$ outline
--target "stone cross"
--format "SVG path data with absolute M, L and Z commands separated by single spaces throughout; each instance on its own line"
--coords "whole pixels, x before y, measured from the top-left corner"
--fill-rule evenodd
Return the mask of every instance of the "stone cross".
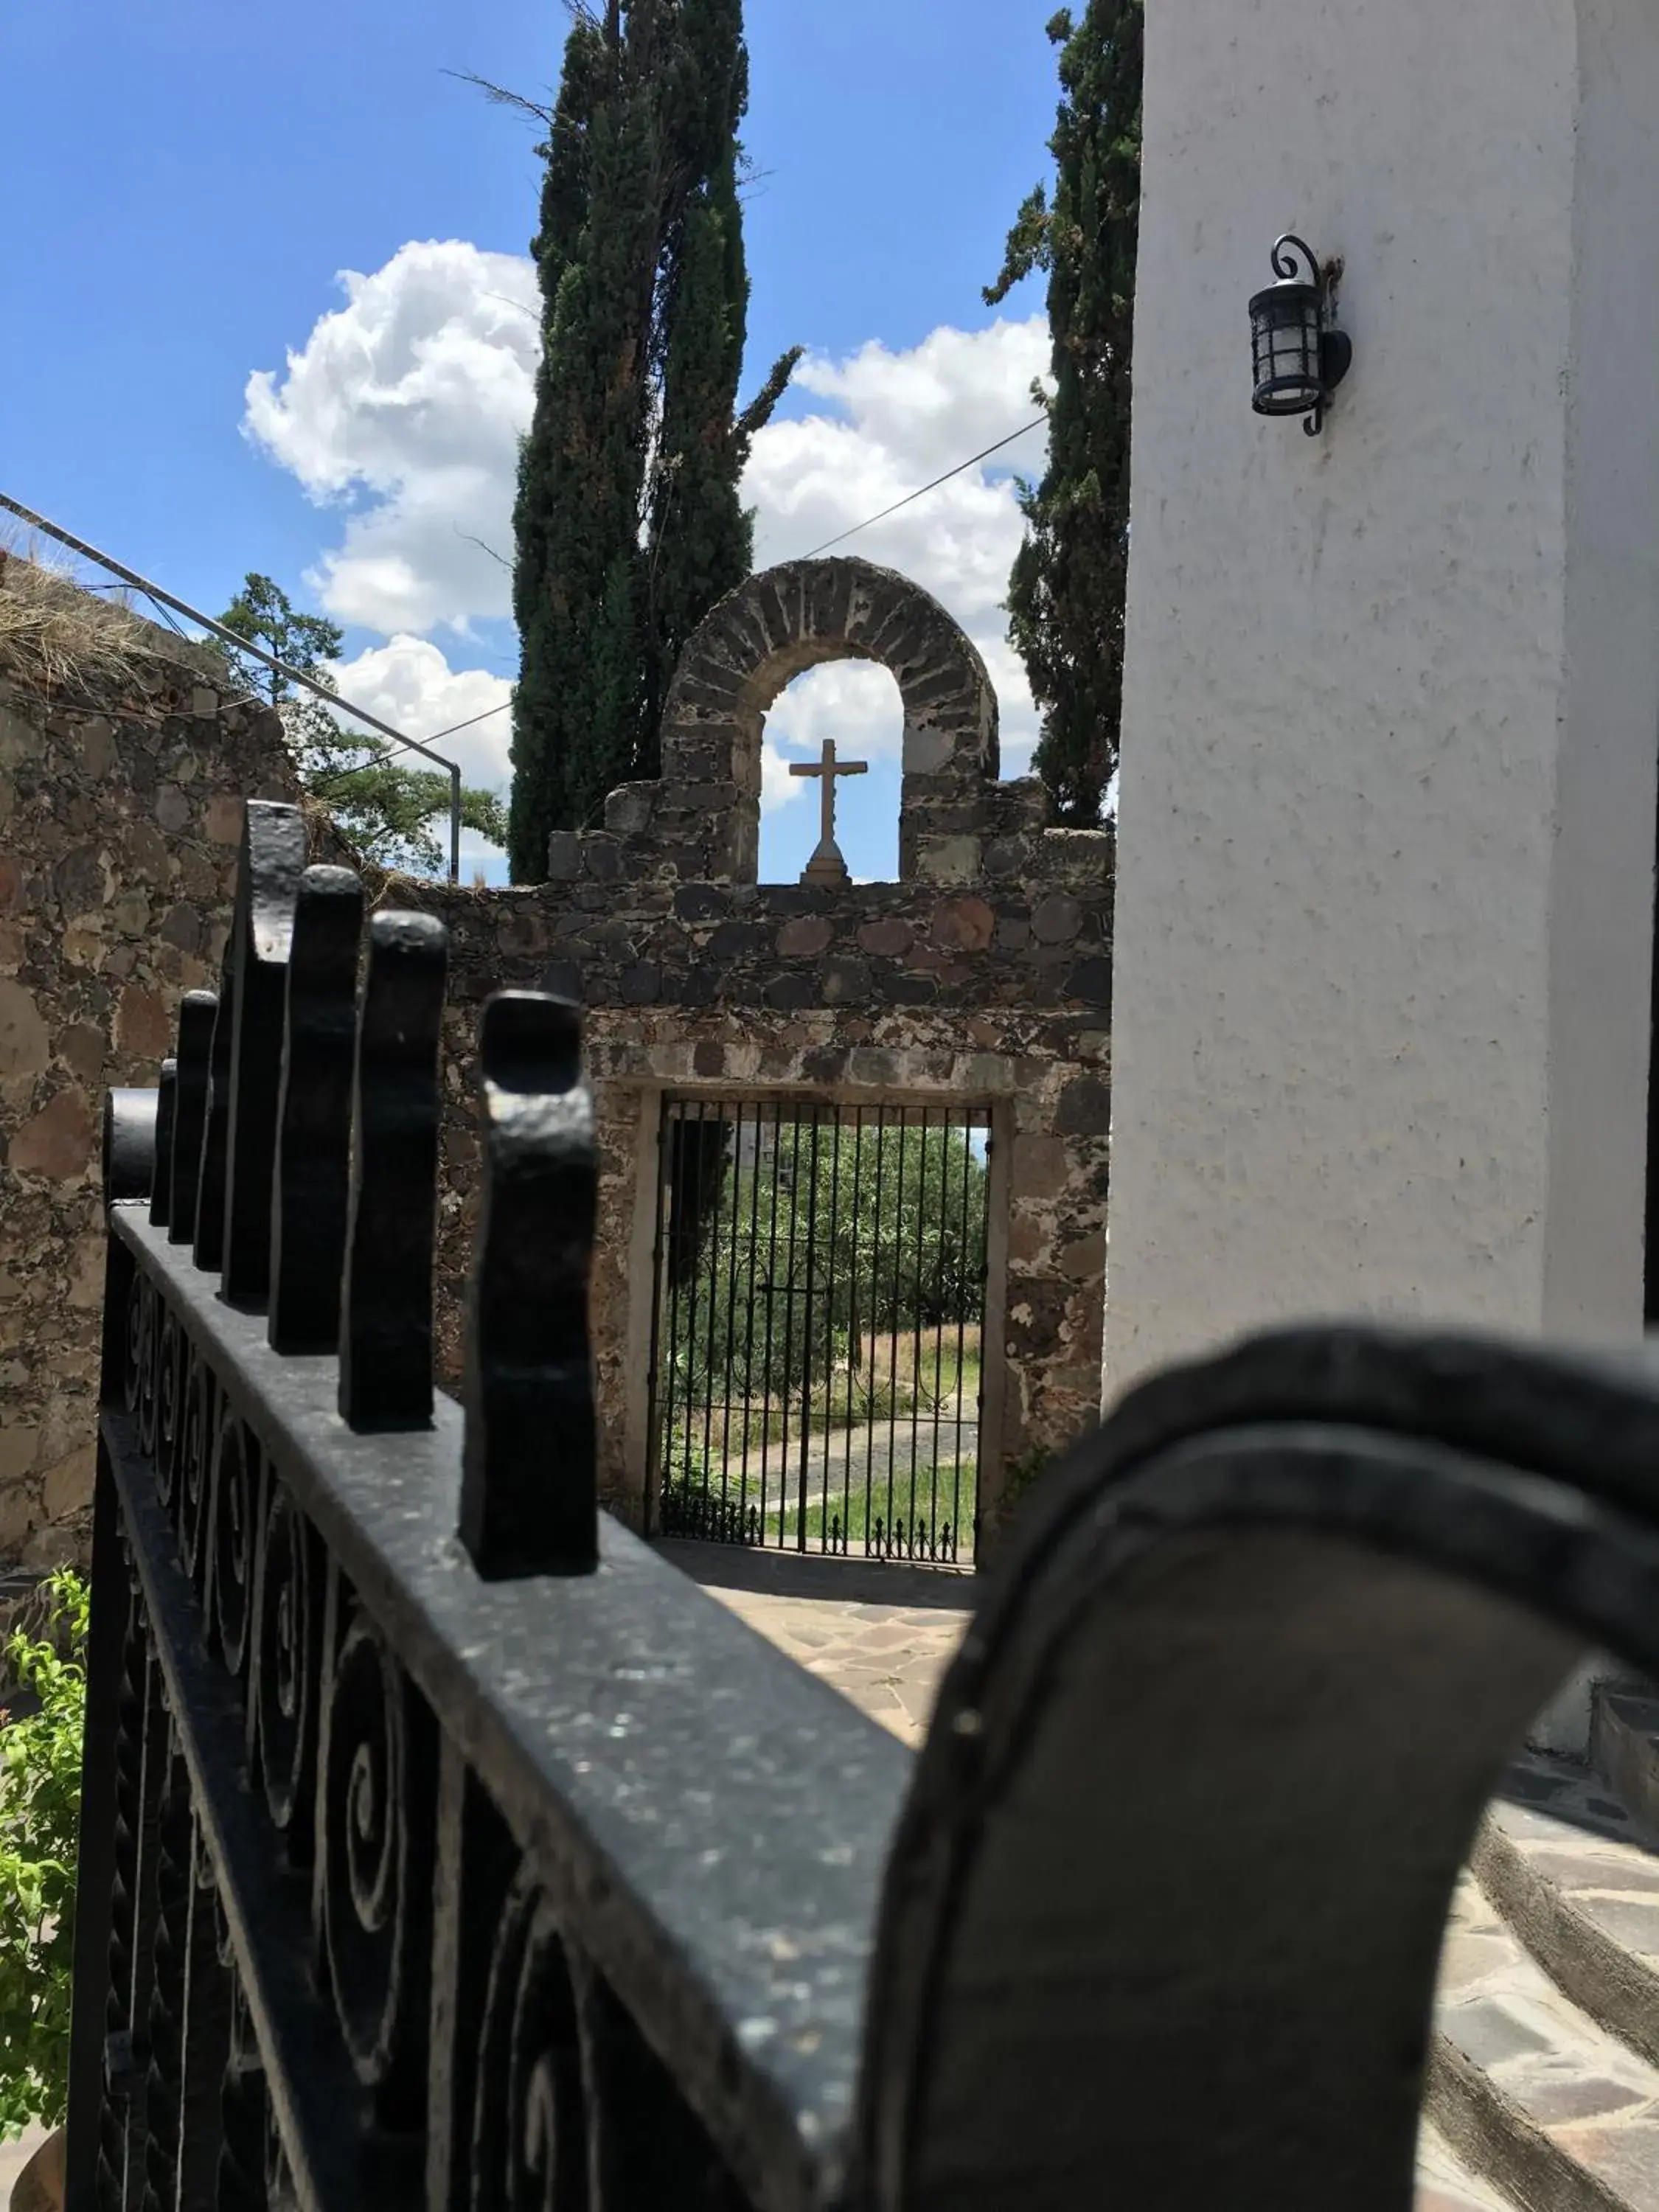
M 867 763 L 837 763 L 834 739 L 824 740 L 819 763 L 790 763 L 792 776 L 822 779 L 821 804 L 821 839 L 802 874 L 802 883 L 835 888 L 845 884 L 850 880 L 846 863 L 835 841 L 835 783 L 838 777 L 867 773 Z

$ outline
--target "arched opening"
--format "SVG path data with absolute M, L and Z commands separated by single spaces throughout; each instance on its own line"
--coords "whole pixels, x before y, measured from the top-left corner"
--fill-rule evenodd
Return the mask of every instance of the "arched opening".
M 818 842 L 822 826 L 822 778 L 792 775 L 792 766 L 820 766 L 824 740 L 834 739 L 840 764 L 865 763 L 866 774 L 836 776 L 834 803 L 836 842 L 854 881 L 897 880 L 903 707 L 896 682 L 885 668 L 867 659 L 848 658 L 819 664 L 796 678 L 777 698 L 765 716 L 762 734 L 762 778 L 758 880 L 763 884 L 796 884 Z

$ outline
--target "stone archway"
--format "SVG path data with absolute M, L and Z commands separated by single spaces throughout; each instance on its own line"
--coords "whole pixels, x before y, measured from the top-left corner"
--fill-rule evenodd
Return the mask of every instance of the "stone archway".
M 912 878 L 925 845 L 963 836 L 979 823 L 983 786 L 999 776 L 998 706 L 988 672 L 971 641 L 932 594 L 898 573 L 854 558 L 791 562 L 756 574 L 718 605 L 690 638 L 668 696 L 661 732 L 661 781 L 689 808 L 692 792 L 705 795 L 711 823 L 709 874 L 752 883 L 757 872 L 762 727 L 767 710 L 794 677 L 820 662 L 852 658 L 870 659 L 889 669 L 898 685 L 903 710 L 902 775 L 899 848 L 901 880 Z

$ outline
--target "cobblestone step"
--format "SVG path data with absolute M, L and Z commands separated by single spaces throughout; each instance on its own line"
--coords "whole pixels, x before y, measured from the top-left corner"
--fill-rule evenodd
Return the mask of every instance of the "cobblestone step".
M 1473 1866 L 1480 1887 L 1536 1962 L 1580 2009 L 1659 2069 L 1659 1853 L 1598 1778 L 1569 1764 L 1533 1758 L 1511 1782 L 1527 1790 L 1528 1803 L 1501 1800 L 1490 1809 L 1474 1853 Z
M 1591 1761 L 1635 1820 L 1659 1842 L 1659 1697 L 1637 1690 L 1598 1686 L 1592 1709 Z
M 1647 1950 L 1649 1907 L 1659 1917 L 1659 1858 L 1642 1849 L 1629 1815 L 1585 1769 L 1534 1757 L 1516 1771 L 1510 1787 L 1526 1802 L 1497 1805 L 1474 1856 L 1489 1894 L 1469 1875 L 1461 1883 L 1443 1971 L 1441 2017 L 1419 2152 L 1415 2212 L 1659 2212 L 1659 1958 Z M 682 1543 L 661 1547 L 757 1630 L 912 1745 L 921 1741 L 936 1686 L 968 1618 L 967 1607 L 940 1603 L 968 1586 L 913 1570 L 872 1570 Z M 1555 1972 L 1583 1997 L 1577 2006 L 1550 1976 Z
M 1516 2212 L 1516 2203 L 1467 2168 L 1438 2131 L 1425 2123 L 1419 2136 L 1414 2212 Z
M 1464 1874 L 1455 1897 L 1444 1949 L 1425 2114 L 1464 2164 L 1527 2212 L 1659 2212 L 1659 2067 L 1596 2022 L 1551 1979 L 1470 1874 Z

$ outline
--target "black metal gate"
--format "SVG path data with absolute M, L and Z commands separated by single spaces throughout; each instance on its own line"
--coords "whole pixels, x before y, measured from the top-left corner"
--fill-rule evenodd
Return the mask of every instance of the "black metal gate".
M 980 1452 L 990 1141 L 989 1112 L 959 1107 L 862 1107 L 668 1097 L 662 1115 L 652 1378 L 654 1526 L 663 1534 L 866 1557 L 966 1563 L 973 1557 Z

